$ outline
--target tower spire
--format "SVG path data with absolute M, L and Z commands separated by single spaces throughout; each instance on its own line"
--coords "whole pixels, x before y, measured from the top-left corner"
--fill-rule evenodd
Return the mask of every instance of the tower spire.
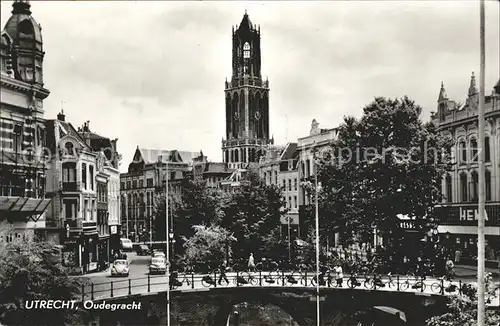
M 472 73 L 470 83 L 470 85 L 468 93 L 469 96 L 474 95 L 478 93 L 478 90 L 476 85 L 476 81 L 475 76 L 473 71 Z
M 444 89 L 444 84 L 442 80 L 441 84 L 440 93 L 439 92 L 438 102 L 440 102 L 444 101 L 448 99 L 445 88 Z

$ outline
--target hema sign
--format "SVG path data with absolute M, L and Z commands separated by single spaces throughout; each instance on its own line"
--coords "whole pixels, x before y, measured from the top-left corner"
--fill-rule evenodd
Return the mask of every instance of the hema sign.
M 479 215 L 479 213 L 477 205 L 462 205 L 458 206 L 440 206 L 435 208 L 435 214 L 439 220 L 439 224 L 450 225 L 477 226 L 477 222 Z M 500 226 L 500 204 L 495 204 L 493 205 L 486 205 L 485 222 L 486 226 Z

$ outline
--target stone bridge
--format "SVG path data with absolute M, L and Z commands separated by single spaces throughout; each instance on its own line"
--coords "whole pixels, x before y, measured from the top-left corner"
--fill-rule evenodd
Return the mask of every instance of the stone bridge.
M 228 283 L 216 284 L 217 275 L 183 275 L 179 277 L 180 282 L 170 291 L 171 303 L 171 325 L 226 325 L 235 305 L 242 303 L 257 303 L 276 306 L 291 316 L 298 325 L 316 325 L 316 291 L 314 274 L 286 273 L 246 273 L 242 274 L 228 275 Z M 360 279 L 361 284 L 353 285 L 349 278 L 344 279 L 343 287 L 337 287 L 327 280 L 320 287 L 320 319 L 322 325 L 370 325 L 377 321 L 383 325 L 395 325 L 400 324 L 423 325 L 425 320 L 446 310 L 447 294 L 454 292 L 458 294 L 461 284 L 456 283 L 445 285 L 443 281 L 435 279 L 421 280 L 404 276 L 397 276 L 391 281 L 387 279 L 382 280 L 384 287 Z M 163 276 L 153 277 L 87 285 L 82 291 L 80 299 L 86 315 L 84 319 L 87 325 L 165 325 L 167 277 Z M 89 302 L 100 303 L 141 303 L 141 311 L 125 310 L 92 310 Z M 418 283 L 423 286 L 415 288 Z M 455 291 L 448 290 L 451 286 Z

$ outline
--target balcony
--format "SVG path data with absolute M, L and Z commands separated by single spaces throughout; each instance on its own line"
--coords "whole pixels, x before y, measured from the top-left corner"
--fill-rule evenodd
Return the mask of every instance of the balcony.
M 89 229 L 96 228 L 97 227 L 97 223 L 93 221 L 83 221 L 82 226 L 85 231 L 85 229 Z
M 67 225 L 68 227 L 69 225 L 70 231 L 77 231 L 81 230 L 82 226 L 82 222 L 81 219 L 75 219 L 67 218 L 63 220 L 64 225 L 63 226 L 65 229 Z
M 62 185 L 62 191 L 65 192 L 78 192 L 80 189 L 79 184 L 76 182 L 63 182 Z

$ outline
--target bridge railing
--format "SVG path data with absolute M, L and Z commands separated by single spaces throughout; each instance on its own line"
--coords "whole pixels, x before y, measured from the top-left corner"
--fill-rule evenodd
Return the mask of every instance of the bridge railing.
M 184 273 L 173 273 L 170 279 L 170 286 L 172 291 L 182 291 L 192 289 L 205 289 L 223 287 L 315 287 L 318 280 L 321 288 L 345 288 L 374 291 L 424 292 L 438 295 L 465 294 L 469 291 L 473 291 L 472 286 L 461 281 L 450 281 L 440 278 L 421 277 L 408 275 L 386 275 L 382 276 L 372 275 L 349 275 L 337 280 L 334 274 L 326 273 L 318 276 L 313 272 L 287 272 L 283 271 L 267 272 L 233 272 L 222 275 L 217 271 L 206 274 Z M 114 279 L 108 282 L 92 283 L 82 286 L 81 291 L 81 300 L 95 300 L 144 294 L 162 292 L 166 291 L 167 281 L 167 275 L 148 275 L 144 277 L 127 279 Z

